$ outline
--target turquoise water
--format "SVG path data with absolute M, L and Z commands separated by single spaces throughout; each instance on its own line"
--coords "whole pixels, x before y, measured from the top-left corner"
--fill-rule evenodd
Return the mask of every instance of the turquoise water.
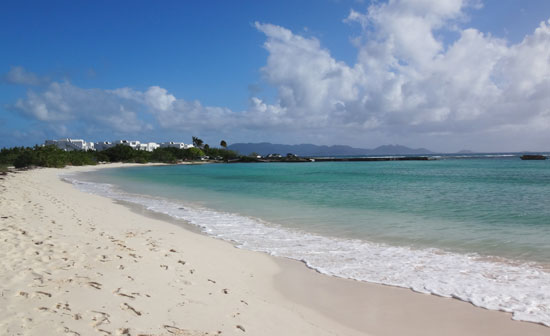
M 437 247 L 459 252 L 477 252 L 481 254 L 545 262 L 550 262 L 550 161 L 527 162 L 513 159 L 443 160 L 423 162 L 335 162 L 300 164 L 283 163 L 273 164 L 189 165 L 129 168 L 105 170 L 96 173 L 96 180 L 118 184 L 126 191 L 187 200 L 210 208 L 256 217 L 285 226 L 332 236 L 356 238 L 417 247 Z
M 234 242 L 239 247 L 304 261 L 309 266 L 325 274 L 410 288 L 416 291 L 461 299 L 485 308 L 512 312 L 515 319 L 550 324 L 550 161 L 522 161 L 516 157 L 487 159 L 448 159 L 427 161 L 278 163 L 154 166 L 105 169 L 72 178 L 73 183 L 82 190 L 142 205 L 147 209 L 183 219 L 199 227 L 207 234 Z

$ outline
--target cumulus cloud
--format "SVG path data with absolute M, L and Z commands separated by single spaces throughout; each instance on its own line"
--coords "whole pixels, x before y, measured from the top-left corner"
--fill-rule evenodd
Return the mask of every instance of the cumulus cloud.
M 4 81 L 10 84 L 25 85 L 39 85 L 47 83 L 48 79 L 44 77 L 40 77 L 33 73 L 28 71 L 24 68 L 20 66 L 13 66 L 3 77 Z
M 137 132 L 148 128 L 147 124 L 141 120 L 132 108 L 140 108 L 128 99 L 122 98 L 117 94 L 108 90 L 94 89 L 83 89 L 75 86 L 68 82 L 52 82 L 41 92 L 28 91 L 26 98 L 17 101 L 12 108 L 26 115 L 44 122 L 63 124 L 63 122 L 75 122 L 84 124 L 91 123 L 90 126 L 99 125 L 115 131 L 128 132 Z
M 548 117 L 550 102 L 550 23 L 542 22 L 538 28 L 521 42 L 513 45 L 472 28 L 457 30 L 456 24 L 465 18 L 464 9 L 470 6 L 480 6 L 477 2 L 458 0 L 432 1 L 392 0 L 386 3 L 376 3 L 363 13 L 352 10 L 345 22 L 361 24 L 364 32 L 360 41 L 356 65 L 349 66 L 334 59 L 317 39 L 299 36 L 280 26 L 256 23 L 256 27 L 268 37 L 264 45 L 269 54 L 267 64 L 262 70 L 266 80 L 279 89 L 280 107 L 287 111 L 285 116 L 305 125 L 352 131 L 375 129 L 388 133 L 405 132 L 409 134 L 462 134 L 524 126 L 528 127 Z M 448 46 L 436 35 L 444 29 L 456 31 L 460 36 Z M 547 130 L 550 124 L 538 125 Z
M 177 97 L 164 88 L 152 86 L 143 91 L 126 88 L 111 90 L 77 88 L 69 83 L 52 83 L 41 92 L 28 91 L 27 97 L 14 104 L 17 110 L 42 121 L 64 121 L 79 118 L 115 129 L 139 131 L 152 127 L 143 120 L 152 117 L 159 129 L 196 132 L 261 129 L 268 140 L 270 135 L 279 134 L 277 139 L 312 140 L 327 142 L 377 139 L 403 141 L 409 144 L 428 146 L 434 141 L 460 146 L 483 140 L 496 146 L 511 133 L 517 138 L 524 136 L 535 141 L 549 140 L 550 123 L 550 22 L 542 22 L 534 32 L 515 44 L 466 26 L 466 10 L 480 7 L 480 2 L 464 0 L 391 0 L 387 2 L 376 2 L 363 12 L 352 10 L 344 21 L 349 24 L 360 24 L 363 34 L 356 39 L 357 61 L 352 65 L 336 60 L 318 39 L 299 35 L 283 27 L 266 23 L 255 23 L 255 28 L 266 36 L 264 47 L 268 53 L 266 64 L 261 70 L 263 80 L 277 90 L 277 98 L 270 102 L 252 95 L 248 108 L 242 111 L 233 111 L 225 107 L 207 106 L 198 101 L 187 101 Z M 453 31 L 454 40 L 443 40 L 441 35 Z

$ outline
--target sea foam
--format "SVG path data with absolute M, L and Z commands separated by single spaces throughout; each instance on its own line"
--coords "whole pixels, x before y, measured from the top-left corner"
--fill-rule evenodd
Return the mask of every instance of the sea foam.
M 550 326 L 550 273 L 535 263 L 520 263 L 498 259 L 493 260 L 474 254 L 451 253 L 438 249 L 415 249 L 370 242 L 363 240 L 333 238 L 286 228 L 255 218 L 198 207 L 183 202 L 122 192 L 109 184 L 79 181 L 73 176 L 65 175 L 63 179 L 74 184 L 78 190 L 140 205 L 148 210 L 169 215 L 195 225 L 208 235 L 233 242 L 238 247 L 302 261 L 309 267 L 325 274 L 351 279 L 408 288 L 418 292 L 456 298 L 484 308 L 513 313 L 513 319 L 538 323 Z

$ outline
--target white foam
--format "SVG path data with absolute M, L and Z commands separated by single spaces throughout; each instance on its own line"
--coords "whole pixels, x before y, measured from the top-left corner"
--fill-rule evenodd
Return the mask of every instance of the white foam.
M 285 228 L 254 218 L 197 207 L 174 201 L 140 195 L 133 195 L 118 191 L 113 185 L 78 181 L 66 175 L 65 180 L 71 182 L 80 190 L 141 205 L 149 210 L 169 215 L 186 221 L 199 227 L 209 235 L 233 242 L 239 247 L 303 261 L 311 268 L 326 274 L 363 281 L 409 288 L 418 292 L 456 298 L 484 308 L 509 312 L 513 314 L 513 319 L 540 323 L 550 327 L 550 274 L 534 263 L 515 263 L 504 261 L 490 261 L 475 254 L 463 254 L 451 253 L 436 249 L 414 249 L 356 240 L 332 238 Z

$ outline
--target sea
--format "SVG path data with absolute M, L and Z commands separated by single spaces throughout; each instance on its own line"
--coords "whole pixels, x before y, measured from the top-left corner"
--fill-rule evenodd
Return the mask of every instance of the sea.
M 550 161 L 522 161 L 517 154 L 433 156 L 427 161 L 271 163 L 249 163 L 129 167 L 106 169 L 64 176 L 80 190 L 139 205 L 151 211 L 168 215 L 195 226 L 208 235 L 234 243 L 238 247 L 302 261 L 312 269 L 333 276 L 408 288 L 418 292 L 459 299 L 487 309 L 511 312 L 513 319 L 550 325 Z

